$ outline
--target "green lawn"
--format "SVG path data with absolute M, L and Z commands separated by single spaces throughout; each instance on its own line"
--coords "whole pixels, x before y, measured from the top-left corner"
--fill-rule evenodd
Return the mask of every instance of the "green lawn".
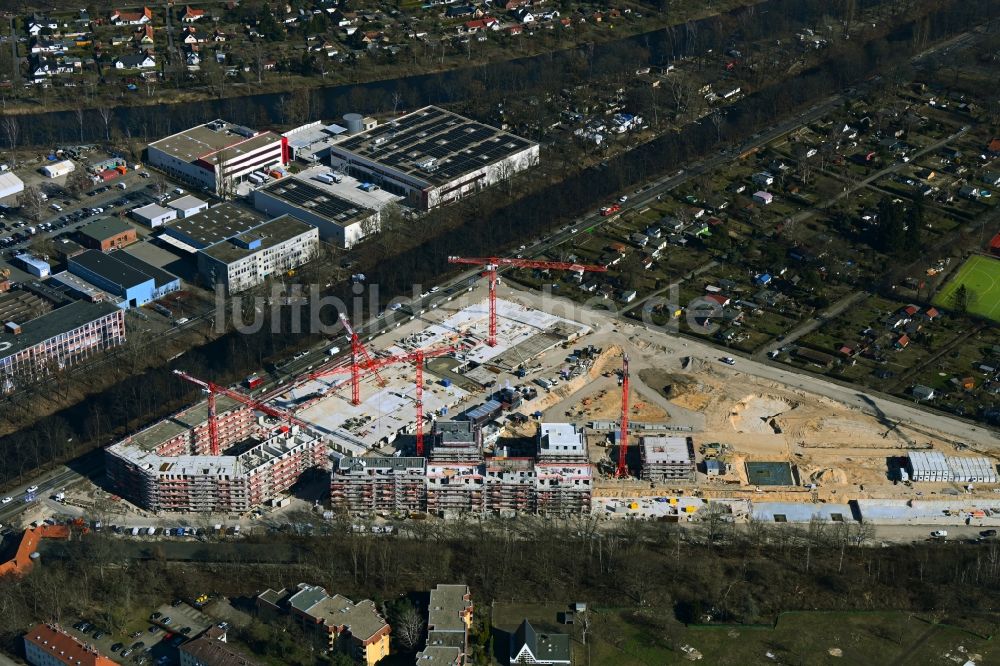
M 969 293 L 968 312 L 1000 322 L 1000 260 L 981 255 L 972 255 L 934 298 L 934 304 L 946 308 L 954 308 L 954 295 L 960 285 L 964 285 Z
M 541 630 L 570 634 L 575 665 L 659 666 L 690 663 L 681 647 L 691 646 L 704 656 L 699 663 L 742 666 L 754 664 L 833 664 L 859 666 L 870 664 L 929 664 L 965 663 L 953 659 L 959 655 L 979 656 L 977 663 L 989 663 L 997 655 L 992 641 L 959 627 L 933 623 L 904 612 L 797 612 L 782 614 L 776 625 L 687 627 L 675 620 L 670 608 L 648 608 L 640 610 L 592 608 L 587 644 L 583 644 L 579 625 L 557 625 L 556 614 L 568 607 L 563 605 L 496 603 L 493 608 L 493 627 L 501 632 L 511 631 L 526 617 Z

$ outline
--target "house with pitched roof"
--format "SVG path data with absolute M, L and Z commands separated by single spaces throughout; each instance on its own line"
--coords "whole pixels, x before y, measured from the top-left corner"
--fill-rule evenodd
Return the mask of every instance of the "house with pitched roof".
M 564 634 L 555 634 L 539 632 L 525 619 L 510 638 L 510 664 L 530 664 L 544 666 L 553 666 L 561 664 L 571 664 L 571 654 L 569 636 Z

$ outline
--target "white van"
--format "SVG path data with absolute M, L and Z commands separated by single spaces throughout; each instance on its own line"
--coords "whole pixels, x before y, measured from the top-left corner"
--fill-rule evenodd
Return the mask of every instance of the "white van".
M 59 204 L 55 203 L 51 203 L 53 204 L 50 204 L 50 208 L 57 212 L 61 212 L 62 208 Z
M 331 346 L 327 351 L 327 355 L 332 357 L 333 356 L 340 352 L 340 348 L 337 346 Z

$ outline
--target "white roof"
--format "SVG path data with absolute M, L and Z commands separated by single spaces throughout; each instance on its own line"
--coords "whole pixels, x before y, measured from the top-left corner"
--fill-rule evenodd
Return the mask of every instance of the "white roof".
M 4 173 L 0 174 L 0 197 L 7 196 L 21 192 L 24 188 L 24 183 L 19 177 L 12 172 L 9 171 Z
M 573 423 L 540 423 L 540 445 L 542 453 L 573 452 L 581 452 L 585 450 L 584 438 Z
M 168 206 L 176 210 L 188 210 L 203 207 L 207 207 L 208 203 L 191 195 L 186 195 L 172 201 L 167 202 Z
M 135 216 L 147 219 L 152 219 L 157 218 L 165 214 L 174 213 L 175 211 L 170 208 L 166 208 L 155 203 L 152 203 L 136 209 L 132 211 Z

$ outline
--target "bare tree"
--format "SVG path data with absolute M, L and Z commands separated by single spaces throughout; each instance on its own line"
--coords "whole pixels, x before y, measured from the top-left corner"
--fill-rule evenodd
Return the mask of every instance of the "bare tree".
M 395 620 L 392 624 L 394 635 L 401 646 L 408 651 L 414 651 L 423 638 L 425 623 L 421 614 L 410 601 L 401 602 L 399 610 L 395 613 Z
M 2 126 L 11 154 L 11 166 L 13 169 L 16 165 L 16 151 L 18 143 L 20 131 L 20 127 L 17 118 L 10 116 L 6 116 L 3 120 Z
M 111 121 L 113 117 L 113 109 L 109 106 L 102 106 L 97 109 L 104 124 L 106 141 L 110 142 Z

